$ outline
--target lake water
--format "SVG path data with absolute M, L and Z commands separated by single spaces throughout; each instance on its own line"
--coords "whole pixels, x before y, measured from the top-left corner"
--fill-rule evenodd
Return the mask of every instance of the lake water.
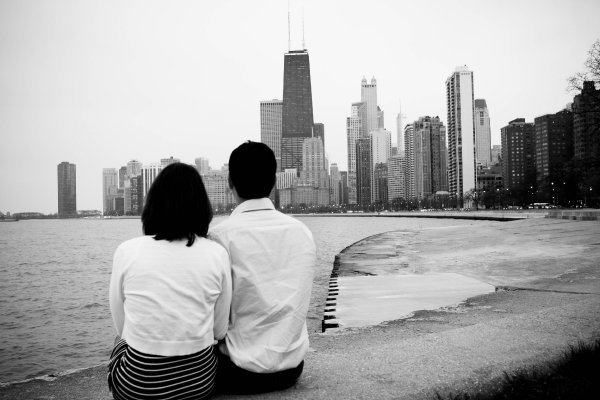
M 73 220 L 27 220 L 0 224 L 0 382 L 11 382 L 49 374 L 55 374 L 68 370 L 90 367 L 107 361 L 115 334 L 108 304 L 108 287 L 114 250 L 121 242 L 141 234 L 141 221 L 136 219 L 90 220 L 77 219 Z M 313 232 L 318 251 L 315 278 L 308 317 L 309 332 L 319 331 L 334 256 L 344 248 L 365 237 L 386 231 L 444 226 L 486 224 L 476 221 L 380 217 L 299 217 Z M 225 217 L 216 217 L 212 224 L 218 223 Z

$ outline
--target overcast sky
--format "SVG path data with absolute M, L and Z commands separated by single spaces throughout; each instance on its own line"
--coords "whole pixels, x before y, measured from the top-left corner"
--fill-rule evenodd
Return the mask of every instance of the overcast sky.
M 230 151 L 245 140 L 260 140 L 259 101 L 283 97 L 283 56 L 288 48 L 287 0 L 176 1 L 0 0 L 0 212 L 37 211 L 47 213 L 57 212 L 57 164 L 65 160 L 77 165 L 77 209 L 102 209 L 102 167 L 118 168 L 134 158 L 148 164 L 170 155 L 192 164 L 197 156 L 209 157 L 213 169 L 227 162 Z M 369 0 L 363 1 L 291 0 L 293 49 L 301 46 L 303 8 L 306 46 L 310 54 L 314 120 L 325 124 L 326 148 L 330 161 L 347 170 L 345 121 L 352 102 L 360 101 L 360 83 L 363 76 L 377 78 L 379 104 L 385 113 L 385 126 L 396 139 L 395 117 L 401 100 L 406 123 L 425 115 L 438 116 L 446 123 L 445 81 L 458 65 L 467 65 L 474 73 L 475 98 L 486 98 L 491 120 L 492 144 L 500 144 L 500 128 L 516 117 L 524 117 L 529 121 L 540 115 L 557 112 L 574 97 L 566 91 L 566 77 L 583 69 L 588 49 L 600 35 L 600 0 L 430 1 Z

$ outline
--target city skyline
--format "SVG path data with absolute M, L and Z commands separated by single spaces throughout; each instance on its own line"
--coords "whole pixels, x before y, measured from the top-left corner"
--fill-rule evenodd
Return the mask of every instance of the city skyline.
M 77 208 L 102 210 L 102 168 L 120 168 L 133 158 L 147 164 L 172 155 L 192 165 L 197 157 L 207 157 L 214 169 L 227 162 L 231 150 L 247 139 L 260 141 L 259 101 L 282 97 L 282 56 L 287 50 L 287 2 L 262 2 L 258 5 L 239 2 L 205 5 L 184 2 L 163 7 L 153 2 L 110 3 L 59 1 L 49 4 L 9 1 L 0 4 L 0 51 L 5 62 L 0 79 L 0 131 L 2 135 L 0 212 L 57 212 L 56 165 L 65 159 L 77 165 Z M 377 103 L 388 116 L 385 128 L 397 137 L 395 122 L 401 99 L 405 124 L 427 115 L 446 121 L 445 78 L 458 65 L 467 65 L 474 73 L 475 98 L 485 98 L 490 111 L 492 145 L 500 143 L 500 129 L 519 116 L 531 122 L 536 117 L 560 111 L 574 96 L 565 90 L 569 76 L 582 70 L 589 46 L 599 37 L 593 19 L 600 11 L 597 1 L 504 3 L 475 6 L 476 2 L 412 4 L 405 2 L 380 1 L 337 4 L 304 1 L 306 48 L 310 51 L 314 121 L 323 122 L 327 131 L 326 151 L 330 163 L 337 163 L 340 171 L 347 171 L 346 117 L 360 93 L 357 83 L 362 77 L 377 77 Z M 417 33 L 417 15 L 433 8 L 437 29 Z M 292 49 L 300 49 L 298 23 L 301 13 L 292 14 Z M 350 57 L 354 49 L 372 48 L 373 57 Z M 364 11 L 372 11 L 380 17 L 374 21 L 364 21 Z M 362 26 L 361 35 L 352 35 L 354 26 Z M 292 10 L 300 8 L 302 2 L 292 2 Z

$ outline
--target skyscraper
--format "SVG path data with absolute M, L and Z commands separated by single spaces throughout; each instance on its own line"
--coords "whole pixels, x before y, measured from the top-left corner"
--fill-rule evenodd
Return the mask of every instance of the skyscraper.
M 403 198 L 406 199 L 405 188 L 405 158 L 403 153 L 391 157 L 388 161 L 388 201 L 391 202 L 397 199 Z
M 115 202 L 114 200 L 117 195 L 118 191 L 118 171 L 114 168 L 103 168 L 103 211 L 104 215 L 111 215 L 115 210 Z
M 57 165 L 58 191 L 58 217 L 63 218 L 72 217 L 77 215 L 76 204 L 76 165 L 68 162 L 62 162 Z
M 391 133 L 383 128 L 378 128 L 370 132 L 369 136 L 371 141 L 371 170 L 372 174 L 371 183 L 371 202 L 387 201 L 387 181 L 385 184 L 385 191 L 382 190 L 384 170 L 387 174 L 387 162 L 390 156 L 391 150 Z M 375 166 L 380 165 L 378 170 Z M 375 175 L 377 172 L 377 180 Z M 380 164 L 386 164 L 384 166 Z
M 446 132 L 443 124 L 438 117 L 431 117 L 425 116 L 414 122 L 414 130 L 415 178 L 416 196 L 419 198 L 425 198 L 439 191 L 447 191 L 446 155 L 447 151 L 445 141 Z
M 565 163 L 571 159 L 573 154 L 573 113 L 568 110 L 563 110 L 557 113 L 542 116 L 534 118 L 534 142 L 535 156 L 534 158 L 537 184 L 539 188 L 564 179 L 561 175 L 561 171 Z
M 326 167 L 324 161 L 325 161 L 323 144 L 321 138 L 316 137 L 306 139 L 303 143 L 302 162 L 302 170 L 300 174 L 300 179 L 302 184 L 317 187 L 328 187 L 328 180 Z
M 330 167 L 330 204 L 337 205 L 341 203 L 341 174 L 338 167 L 337 163 L 332 163 Z
M 581 93 L 575 96 L 573 104 L 573 121 L 574 159 L 577 165 L 581 166 L 584 172 L 581 181 L 585 195 L 585 199 L 595 198 L 590 204 L 598 202 L 598 197 L 600 190 L 598 176 L 600 176 L 600 90 L 596 89 L 593 81 L 585 81 Z
M 459 207 L 468 206 L 464 202 L 464 194 L 470 190 L 476 188 L 475 134 L 474 119 L 474 95 L 473 72 L 466 67 L 457 67 L 455 72 L 446 80 L 448 123 L 448 166 L 449 194 L 457 196 L 457 203 Z
M 357 204 L 365 206 L 371 204 L 371 181 L 372 177 L 371 144 L 370 138 L 361 138 L 356 141 L 356 182 Z
M 535 179 L 534 148 L 534 124 L 526 122 L 524 118 L 517 118 L 501 129 L 502 175 L 505 188 L 527 190 L 527 185 L 532 183 L 531 178 Z
M 162 169 L 164 167 L 158 163 L 152 163 L 143 166 L 141 171 L 142 181 L 142 195 L 144 199 L 146 198 L 148 191 L 152 184 L 155 179 Z
M 195 157 L 195 164 L 198 171 L 200 175 L 205 175 L 209 173 L 210 169 L 209 162 L 208 158 L 201 157 L 197 157 L 196 159 Z
M 261 142 L 265 144 L 274 152 L 277 163 L 277 171 L 280 171 L 281 159 L 281 148 L 282 126 L 282 109 L 283 101 L 277 99 L 262 101 L 260 103 Z
M 475 132 L 476 154 L 476 161 L 486 167 L 491 166 L 491 133 L 489 113 L 485 99 L 475 99 L 474 110 Z
M 305 139 L 312 137 L 314 128 L 312 98 L 310 69 L 309 56 L 307 50 L 294 50 L 284 54 L 284 76 L 282 114 L 281 159 L 281 170 L 296 168 L 299 172 L 302 167 L 302 146 Z
M 348 164 L 348 204 L 357 204 L 356 167 L 356 142 L 362 135 L 362 126 L 363 120 L 361 116 L 364 114 L 365 104 L 366 103 L 358 102 L 352 104 L 351 111 L 351 116 L 347 118 L 346 122 L 347 140 Z
M 377 85 L 375 77 L 372 77 L 370 85 L 368 84 L 366 79 L 364 76 L 361 83 L 361 102 L 365 104 L 364 113 L 365 114 L 360 116 L 363 121 L 362 128 L 362 137 L 368 137 L 370 132 L 378 128 L 379 122 L 379 118 L 377 102 Z
M 405 158 L 405 195 L 407 200 L 412 199 L 416 197 L 415 164 L 414 130 L 413 124 L 407 124 L 404 130 Z

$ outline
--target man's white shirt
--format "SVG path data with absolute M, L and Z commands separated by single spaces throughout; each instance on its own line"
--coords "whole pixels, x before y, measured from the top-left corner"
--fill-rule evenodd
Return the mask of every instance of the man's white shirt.
M 229 252 L 232 271 L 233 292 L 228 330 L 225 343 L 221 348 L 236 365 L 247 370 L 260 373 L 276 372 L 296 367 L 304 358 L 309 346 L 306 319 L 310 298 L 316 258 L 316 250 L 311 231 L 298 220 L 277 211 L 268 198 L 246 200 L 236 207 L 228 219 L 211 229 L 210 237 L 224 246 Z

